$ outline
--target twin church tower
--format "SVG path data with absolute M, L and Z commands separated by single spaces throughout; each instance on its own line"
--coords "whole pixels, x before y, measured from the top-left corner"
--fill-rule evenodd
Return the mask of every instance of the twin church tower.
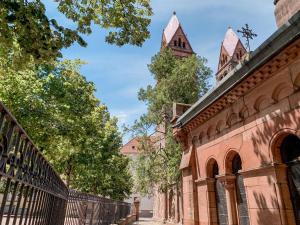
M 221 46 L 219 59 L 218 70 L 216 76 L 217 81 L 222 80 L 244 57 L 247 52 L 246 49 L 235 32 L 234 32 L 232 28 L 228 28 Z M 161 48 L 168 48 L 172 49 L 174 55 L 178 57 L 184 57 L 191 56 L 194 52 L 190 43 L 181 25 L 175 12 L 174 12 L 168 24 L 164 30 L 162 39 Z

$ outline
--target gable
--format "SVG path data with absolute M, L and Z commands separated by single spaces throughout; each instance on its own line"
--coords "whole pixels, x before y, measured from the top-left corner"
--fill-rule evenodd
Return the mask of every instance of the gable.
M 163 33 L 164 37 L 165 40 L 168 45 L 175 34 L 178 29 L 180 25 L 179 21 L 175 13 L 171 18 L 168 24 Z
M 219 70 L 230 60 L 230 56 L 226 50 L 223 44 L 221 46 L 219 58 L 218 70 Z
M 246 55 L 247 51 L 241 41 L 239 40 L 236 46 L 232 57 L 235 59 L 233 60 L 241 60 L 245 53 Z
M 167 47 L 169 47 L 173 50 L 175 54 L 180 52 L 184 53 L 188 55 L 193 54 L 193 50 L 183 30 L 181 26 L 179 26 L 169 43 L 168 42 Z

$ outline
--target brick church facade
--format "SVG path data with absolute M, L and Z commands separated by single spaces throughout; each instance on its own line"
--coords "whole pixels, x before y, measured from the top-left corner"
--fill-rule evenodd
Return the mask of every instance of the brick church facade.
M 300 11 L 300 0 L 277 0 L 273 3 L 276 5 L 275 13 L 278 30 L 259 47 L 254 52 L 248 53 L 243 45 L 232 29 L 228 29 L 221 47 L 216 86 L 191 107 L 176 104 L 174 108 L 174 135 L 182 145 L 184 150 L 180 167 L 182 174 L 182 220 L 184 225 L 300 225 Z M 163 35 L 163 45 L 172 45 L 175 55 L 184 56 L 194 53 L 183 32 L 175 18 L 168 29 L 168 34 L 174 32 L 179 35 Z

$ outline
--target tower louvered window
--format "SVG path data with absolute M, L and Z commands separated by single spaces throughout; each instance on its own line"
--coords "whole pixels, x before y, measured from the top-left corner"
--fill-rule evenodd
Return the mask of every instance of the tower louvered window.
M 182 42 L 180 37 L 178 40 L 178 46 L 181 47 L 182 46 Z

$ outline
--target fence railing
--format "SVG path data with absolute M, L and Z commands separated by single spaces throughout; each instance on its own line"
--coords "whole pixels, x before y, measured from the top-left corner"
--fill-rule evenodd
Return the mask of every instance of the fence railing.
M 130 214 L 131 208 L 131 204 L 129 203 L 114 201 L 110 199 L 95 196 L 83 193 L 78 192 L 70 189 L 70 193 L 67 206 L 67 210 L 65 220 L 65 225 L 79 225 L 83 224 L 90 225 L 106 225 L 113 224 Z
M 68 225 L 106 225 L 125 217 L 130 213 L 130 205 L 119 202 L 115 202 L 111 200 L 90 195 L 84 194 L 69 190 L 59 176 L 45 159 L 35 146 L 29 137 L 16 120 L 0 101 L 0 225 L 64 225 L 64 223 Z

